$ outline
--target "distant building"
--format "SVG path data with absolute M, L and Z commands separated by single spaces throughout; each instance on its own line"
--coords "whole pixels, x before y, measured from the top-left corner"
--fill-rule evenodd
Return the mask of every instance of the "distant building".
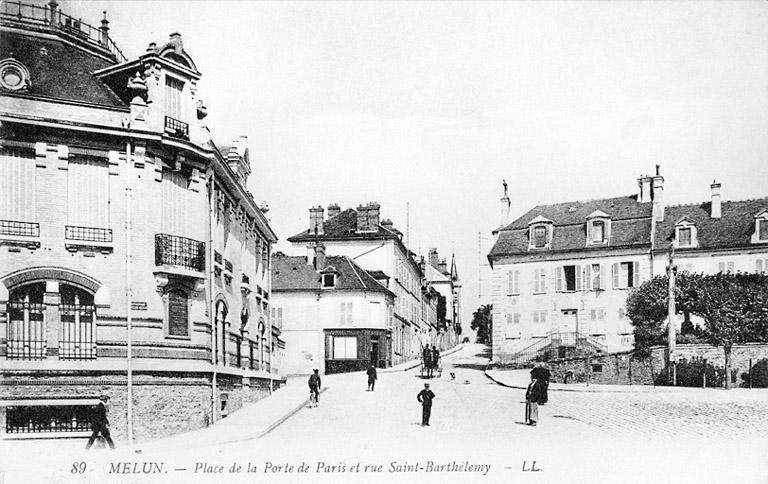
M 0 8 L 0 332 L 0 437 L 5 438 L 87 437 L 90 433 L 90 411 L 102 393 L 111 398 L 110 420 L 116 440 L 125 440 L 132 425 L 135 439 L 142 440 L 203 427 L 245 403 L 262 397 L 281 382 L 280 364 L 269 356 L 281 353 L 279 331 L 269 328 L 269 260 L 276 236 L 245 186 L 251 168 L 245 138 L 237 138 L 231 148 L 215 146 L 203 121 L 207 111 L 195 93 L 201 75 L 176 33 L 163 45 L 152 44 L 136 59 L 126 59 L 110 37 L 106 18 L 97 29 L 61 12 L 54 0 L 43 7 L 6 2 Z
M 445 259 L 439 259 L 437 248 L 430 248 L 427 259 L 422 261 L 422 267 L 428 286 L 439 294 L 438 301 L 438 332 L 437 339 L 441 348 L 449 348 L 455 345 L 461 332 L 460 310 L 461 306 L 461 286 L 455 261 L 455 257 L 452 256 L 451 265 L 449 269 Z
M 309 253 L 313 252 L 316 241 L 322 242 L 329 256 L 344 255 L 369 272 L 379 274 L 382 282 L 386 281 L 387 287 L 395 296 L 394 307 L 394 316 L 389 327 L 387 348 L 391 349 L 391 363 L 396 364 L 419 357 L 423 342 L 428 339 L 429 329 L 422 318 L 422 288 L 424 275 L 413 253 L 403 243 L 401 232 L 395 229 L 391 220 L 380 220 L 380 205 L 372 202 L 353 209 L 342 210 L 335 204 L 328 206 L 328 218 L 324 218 L 325 210 L 320 206 L 310 208 L 310 223 L 309 228 L 287 239 L 299 250 L 306 249 Z
M 381 368 L 392 365 L 389 336 L 393 311 L 394 294 L 386 288 L 386 280 L 382 280 L 384 285 L 346 256 L 325 256 L 325 249 L 321 242 L 310 257 L 290 257 L 279 254 L 272 257 L 272 309 L 275 319 L 282 328 L 282 334 L 288 348 L 284 371 L 288 374 L 309 374 L 316 368 L 322 373 L 334 373 L 363 370 L 372 363 Z
M 539 205 L 512 222 L 507 222 L 510 204 L 505 185 L 502 200 L 502 224 L 494 233 L 496 240 L 487 258 L 493 269 L 493 357 L 496 362 L 524 361 L 539 357 L 561 357 L 584 352 L 612 352 L 631 349 L 634 343 L 633 328 L 625 312 L 626 297 L 631 290 L 652 277 L 665 274 L 670 243 L 675 247 L 675 260 L 679 270 L 709 273 L 732 271 L 768 271 L 768 198 L 721 203 L 719 183 L 712 183 L 712 196 L 710 202 L 666 207 L 664 201 L 664 180 L 657 168 L 656 175 L 639 177 L 637 195 L 594 200 Z

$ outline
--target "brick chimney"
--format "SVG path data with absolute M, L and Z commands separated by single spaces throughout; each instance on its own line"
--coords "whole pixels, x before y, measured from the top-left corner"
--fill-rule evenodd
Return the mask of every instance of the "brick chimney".
M 436 248 L 430 248 L 428 254 L 428 259 L 429 265 L 435 268 L 439 267 L 438 266 L 438 252 Z
M 341 210 L 339 205 L 334 203 L 335 204 L 330 204 L 327 208 L 327 213 L 328 219 L 330 219 L 340 214 Z
M 637 199 L 638 203 L 644 203 L 652 201 L 652 182 L 653 178 L 645 175 L 641 175 L 638 179 L 639 194 Z
M 711 218 L 721 218 L 721 184 L 713 180 L 713 182 L 711 185 Z
M 508 188 L 507 184 L 505 180 L 503 180 L 503 195 L 501 199 L 500 198 L 501 205 L 500 222 L 499 226 L 503 227 L 507 225 L 509 219 L 510 207 L 511 204 L 508 195 Z
M 660 222 L 664 220 L 665 205 L 664 202 L 664 178 L 660 174 L 660 165 L 656 164 L 656 173 L 652 180 L 652 192 L 654 220 Z
M 443 259 L 438 263 L 437 268 L 442 274 L 445 274 L 447 271 L 447 263 L 445 259 Z
M 323 270 L 326 266 L 326 258 L 325 247 L 322 243 L 318 243 L 315 247 L 315 255 L 314 266 L 316 270 Z
M 312 207 L 309 209 L 310 215 L 310 219 L 309 234 L 314 235 L 316 228 L 318 236 L 323 234 L 323 228 L 324 210 L 322 206 L 318 206 L 316 207 Z
M 379 227 L 380 217 L 380 205 L 376 202 L 369 202 L 367 215 L 368 219 L 368 230 L 375 232 L 377 232 Z
M 306 258 L 307 260 L 307 264 L 314 267 L 315 253 L 315 249 L 314 244 L 310 244 L 306 246 L 307 252 Z
M 381 222 L 381 226 L 386 229 L 392 231 L 393 229 L 393 222 L 389 219 L 385 219 Z
M 356 228 L 357 232 L 363 232 L 368 230 L 368 216 L 367 212 L 369 206 L 360 204 L 357 208 L 357 223 Z

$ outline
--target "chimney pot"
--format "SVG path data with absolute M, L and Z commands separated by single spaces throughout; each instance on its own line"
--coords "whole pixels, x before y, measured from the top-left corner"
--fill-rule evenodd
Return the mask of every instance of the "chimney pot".
M 503 179 L 503 195 L 500 201 L 501 205 L 500 218 L 500 222 L 499 226 L 502 227 L 506 226 L 508 222 L 511 204 L 509 199 L 507 190 L 508 188 L 507 182 Z

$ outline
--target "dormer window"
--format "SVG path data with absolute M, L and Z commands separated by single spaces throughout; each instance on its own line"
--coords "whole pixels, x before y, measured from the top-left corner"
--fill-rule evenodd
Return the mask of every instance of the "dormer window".
M 540 249 L 549 247 L 552 239 L 553 222 L 541 216 L 538 216 L 529 223 L 529 248 L 533 248 Z
M 340 274 L 333 266 L 328 266 L 320 272 L 321 280 L 320 278 L 322 288 L 335 288 Z
M 599 210 L 597 210 L 586 217 L 587 246 L 607 244 L 609 240 L 610 226 L 610 216 Z
M 752 237 L 752 243 L 768 243 L 768 209 L 764 209 L 759 213 L 755 216 L 755 229 L 754 233 Z
M 682 218 L 675 226 L 675 235 L 674 244 L 676 248 L 693 248 L 698 246 L 697 238 L 697 232 L 695 223 L 687 218 Z
M 335 287 L 336 283 L 336 274 L 331 273 L 327 273 L 322 275 L 322 285 L 324 288 L 328 288 Z

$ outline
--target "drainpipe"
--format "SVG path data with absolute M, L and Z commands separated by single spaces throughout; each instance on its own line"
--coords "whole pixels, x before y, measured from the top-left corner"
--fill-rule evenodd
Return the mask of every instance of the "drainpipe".
M 127 423 L 128 440 L 129 446 L 133 446 L 133 384 L 132 380 L 133 376 L 132 369 L 132 316 L 131 311 L 132 289 L 131 290 L 132 280 L 131 269 L 132 263 L 131 259 L 132 255 L 131 239 L 132 219 L 131 204 L 132 198 L 131 165 L 132 161 L 131 150 L 132 152 L 130 137 L 126 142 L 126 180 L 125 184 L 126 206 L 126 313 L 127 337 L 126 335 L 127 349 Z
M 217 419 L 217 407 L 216 403 L 217 383 L 217 340 L 216 315 L 216 308 L 214 304 L 214 255 L 214 246 L 213 248 L 215 227 L 214 216 L 214 186 L 214 169 L 212 164 L 211 174 L 208 183 L 209 227 L 208 248 L 207 252 L 208 288 L 209 321 L 211 328 L 211 358 L 212 366 L 211 395 L 211 423 L 215 423 Z

